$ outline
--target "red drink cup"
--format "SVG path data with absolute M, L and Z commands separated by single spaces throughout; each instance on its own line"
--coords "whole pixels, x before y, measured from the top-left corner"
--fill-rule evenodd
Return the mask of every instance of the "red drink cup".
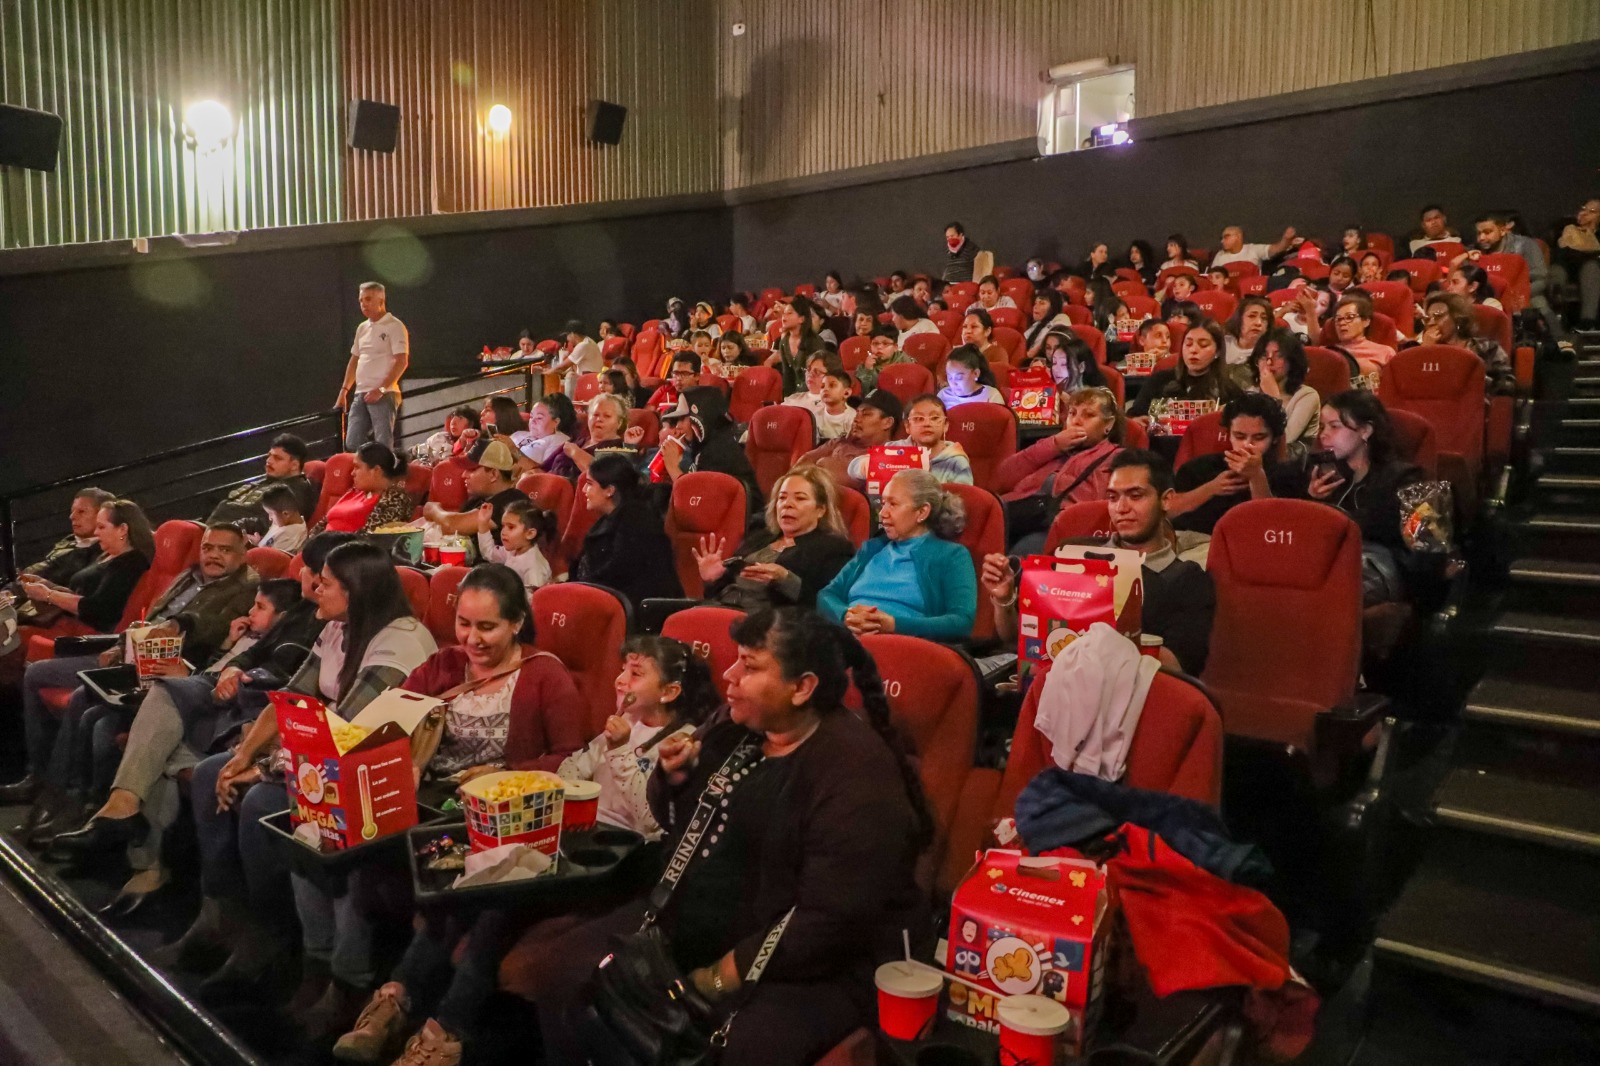
M 440 547 L 436 544 L 430 545 L 424 543 L 423 552 L 423 562 L 428 565 L 438 565 L 440 562 Z
M 1141 655 L 1159 658 L 1161 650 L 1165 644 L 1162 637 L 1152 634 L 1141 634 L 1139 641 L 1139 649 Z
M 933 968 L 914 962 L 892 962 L 879 966 L 875 974 L 878 996 L 879 1024 L 884 1033 L 892 1039 L 909 1041 L 921 1038 L 931 1030 L 943 984 L 943 975 Z
M 446 565 L 464 565 L 466 560 L 466 548 L 461 545 L 443 545 L 438 550 L 438 557 L 441 564 Z
M 585 831 L 593 828 L 597 821 L 600 785 L 591 781 L 576 781 L 564 780 L 565 792 L 562 819 L 562 831 Z
M 998 1003 L 997 1014 L 1000 1025 L 999 1039 L 1002 1062 L 1019 1066 L 1051 1066 L 1055 1063 L 1060 1034 L 1071 1025 L 1072 1017 L 1067 1007 L 1048 997 L 1036 995 L 1019 995 L 1005 998 Z

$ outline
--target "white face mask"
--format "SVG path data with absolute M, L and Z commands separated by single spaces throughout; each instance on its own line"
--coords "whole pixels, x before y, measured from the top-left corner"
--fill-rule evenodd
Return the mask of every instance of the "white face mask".
M 1045 277 L 1043 263 L 1031 262 L 1026 266 L 1026 274 L 1029 279 L 1036 283 L 1042 281 Z

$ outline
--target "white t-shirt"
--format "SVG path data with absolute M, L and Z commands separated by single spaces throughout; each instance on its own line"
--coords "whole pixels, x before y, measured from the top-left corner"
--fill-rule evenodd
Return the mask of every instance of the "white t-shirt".
M 841 414 L 830 414 L 824 405 L 819 404 L 813 411 L 814 419 L 818 436 L 823 441 L 845 437 L 852 428 L 856 413 L 855 409 L 847 405 Z
M 365 320 L 357 328 L 351 351 L 358 359 L 354 386 L 359 394 L 383 387 L 387 384 L 399 357 L 409 352 L 408 330 L 393 314 L 387 313 L 377 321 Z
M 283 526 L 272 524 L 263 536 L 259 546 L 276 548 L 285 552 L 293 554 L 302 548 L 307 537 L 307 528 L 305 522 Z
M 585 336 L 567 352 L 566 358 L 578 373 L 596 373 L 603 369 L 603 360 L 601 347 L 593 340 Z
M 939 333 L 938 327 L 931 319 L 922 318 L 915 321 L 913 325 L 899 334 L 897 346 L 903 349 L 905 340 L 909 337 L 921 333 Z
M 942 388 L 937 394 L 947 409 L 953 407 L 965 404 L 982 402 L 1004 404 L 1006 400 L 994 386 L 981 385 L 978 391 L 969 395 L 956 394 L 949 385 Z
M 550 565 L 536 545 L 521 553 L 513 553 L 502 545 L 496 545 L 490 532 L 480 531 L 476 537 L 480 557 L 484 561 L 506 565 L 521 577 L 525 588 L 530 591 L 549 583 L 552 573 Z
M 1213 257 L 1210 264 L 1213 268 L 1235 262 L 1249 262 L 1259 267 L 1263 261 L 1272 255 L 1270 244 L 1243 244 L 1238 252 L 1218 251 Z
M 571 439 L 566 434 L 558 431 L 542 437 L 534 437 L 526 431 L 520 431 L 510 436 L 512 440 L 524 455 L 543 465 Z
M 393 621 L 377 633 L 369 643 L 360 665 L 362 670 L 378 666 L 389 666 L 407 676 L 437 651 L 436 642 L 425 626 L 414 617 L 403 617 Z M 330 704 L 338 698 L 339 676 L 345 661 L 345 623 L 334 621 L 325 625 L 312 650 L 319 660 L 320 668 L 318 683 L 319 694 Z

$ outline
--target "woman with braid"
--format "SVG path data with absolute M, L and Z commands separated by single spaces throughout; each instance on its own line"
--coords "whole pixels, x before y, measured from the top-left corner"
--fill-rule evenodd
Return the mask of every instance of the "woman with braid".
M 813 1062 L 857 1027 L 875 1024 L 873 973 L 879 963 L 900 957 L 902 929 L 925 945 L 928 915 L 914 879 L 915 864 L 932 837 L 932 820 L 917 777 L 892 727 L 881 677 L 863 646 L 850 632 L 807 611 L 761 609 L 733 625 L 739 656 L 726 673 L 728 707 L 694 735 L 667 738 L 648 792 L 669 853 L 688 858 L 680 876 L 664 878 L 652 897 L 673 886 L 654 918 L 680 971 L 720 1020 L 734 1011 L 720 1063 L 772 1066 Z M 612 1061 L 603 1043 L 616 1038 L 585 998 L 586 980 L 614 946 L 613 936 L 638 931 L 650 904 L 643 899 L 539 945 L 537 1000 L 548 1062 Z M 863 713 L 851 713 L 842 702 L 852 679 L 862 697 Z

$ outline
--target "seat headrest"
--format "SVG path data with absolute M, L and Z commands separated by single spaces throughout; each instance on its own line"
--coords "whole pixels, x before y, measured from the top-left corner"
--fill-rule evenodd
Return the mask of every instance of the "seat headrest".
M 1254 500 L 1234 507 L 1219 520 L 1214 530 L 1208 566 L 1215 577 L 1243 584 L 1295 590 L 1315 590 L 1327 585 L 1342 560 L 1352 559 L 1359 579 L 1360 529 L 1338 508 L 1308 500 Z
M 1476 354 L 1453 346 L 1425 345 L 1408 349 L 1394 357 L 1385 369 L 1392 388 L 1403 400 L 1456 400 L 1467 394 L 1481 395 L 1485 376 L 1482 361 Z

